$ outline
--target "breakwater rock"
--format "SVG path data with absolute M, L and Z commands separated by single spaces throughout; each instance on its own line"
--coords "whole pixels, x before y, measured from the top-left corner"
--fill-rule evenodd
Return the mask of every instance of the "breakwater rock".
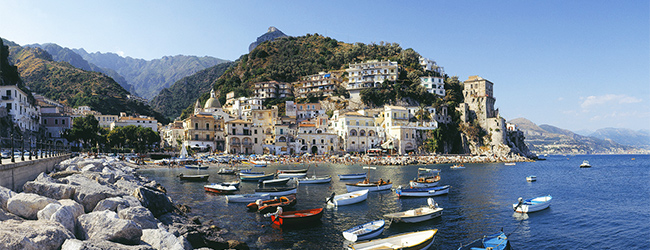
M 0 249 L 55 249 L 68 250 L 95 249 L 175 249 L 182 250 L 198 248 L 225 249 L 249 249 L 245 243 L 224 239 L 223 235 L 226 231 L 209 222 L 201 222 L 201 217 L 188 218 L 185 214 L 189 207 L 174 204 L 161 185 L 138 175 L 129 164 L 110 157 L 78 157 L 61 162 L 55 168 L 55 172 L 49 174 L 41 173 L 35 180 L 25 183 L 21 194 L 0 186 Z

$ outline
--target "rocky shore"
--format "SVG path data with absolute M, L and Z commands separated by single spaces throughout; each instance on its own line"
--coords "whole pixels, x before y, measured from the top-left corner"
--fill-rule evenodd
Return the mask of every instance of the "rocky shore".
M 166 195 L 164 187 L 155 182 L 139 176 L 129 164 L 110 157 L 99 157 L 95 158 L 78 157 L 61 162 L 56 167 L 55 172 L 47 174 L 41 173 L 36 179 L 25 184 L 21 194 L 0 186 L 0 249 L 16 250 L 25 249 L 79 250 L 84 249 L 184 249 L 249 249 L 245 243 L 237 241 L 227 241 L 221 237 L 227 231 L 210 222 L 204 222 L 198 217 L 189 218 L 184 214 L 190 210 L 187 206 L 174 204 L 170 197 Z
M 531 162 L 535 160 L 519 155 L 497 156 L 456 155 L 442 155 L 420 156 L 396 156 L 386 157 L 358 156 L 348 156 L 341 157 L 339 156 L 316 156 L 282 159 L 277 163 L 284 164 L 320 163 L 329 162 L 327 163 L 348 164 L 361 163 L 371 165 L 418 165 L 441 164 L 453 164 L 476 163 L 497 163 L 520 162 Z

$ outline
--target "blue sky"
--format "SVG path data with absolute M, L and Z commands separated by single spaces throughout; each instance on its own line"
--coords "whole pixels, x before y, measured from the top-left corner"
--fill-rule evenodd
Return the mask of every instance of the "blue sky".
M 90 52 L 112 52 L 136 58 L 153 59 L 168 55 L 205 55 L 234 60 L 247 52 L 248 45 L 271 26 L 277 27 L 286 34 L 294 36 L 317 33 L 350 43 L 395 42 L 439 63 L 449 75 L 455 75 L 464 80 L 471 75 L 478 75 L 493 82 L 497 106 L 505 119 L 524 117 L 538 124 L 548 124 L 571 130 L 592 130 L 607 127 L 650 129 L 650 1 L 343 1 L 48 1 L 16 1 L 0 0 L 0 37 L 22 44 L 53 42 L 68 48 L 83 48 Z

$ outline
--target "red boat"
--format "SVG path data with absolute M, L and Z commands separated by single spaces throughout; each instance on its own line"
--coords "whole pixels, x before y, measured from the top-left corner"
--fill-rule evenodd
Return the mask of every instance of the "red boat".
M 247 207 L 250 211 L 257 211 L 263 214 L 276 210 L 277 207 L 290 207 L 295 205 L 297 201 L 295 194 L 290 194 L 292 195 L 282 196 L 278 198 L 264 201 L 260 200 L 248 204 Z
M 309 225 L 320 220 L 322 216 L 323 212 L 323 208 L 310 209 L 306 210 L 290 211 L 283 212 L 281 208 L 278 208 L 278 211 L 276 213 L 264 215 L 266 217 L 270 216 L 274 225 L 283 227 L 294 226 L 302 226 Z

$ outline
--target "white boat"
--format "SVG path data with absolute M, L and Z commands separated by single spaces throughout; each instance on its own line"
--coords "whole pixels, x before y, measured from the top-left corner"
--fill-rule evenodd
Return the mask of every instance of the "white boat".
M 440 180 L 441 179 L 439 174 L 440 170 L 439 169 L 435 169 L 419 168 L 418 171 L 418 175 L 416 179 L 414 180 L 409 181 L 409 185 L 412 187 L 417 188 L 424 188 L 433 187 L 438 185 Z
M 449 193 L 450 185 L 445 185 L 445 186 L 426 188 L 403 188 L 399 187 L 395 190 L 396 194 L 400 197 L 428 197 L 441 195 Z
M 377 220 L 360 225 L 347 230 L 342 233 L 345 239 L 352 242 L 360 241 L 370 239 L 379 236 L 383 232 L 385 224 L 385 220 Z
M 291 178 L 277 178 L 279 179 L 261 180 L 260 179 L 260 183 L 261 183 L 264 185 L 286 185 L 290 179 Z
M 255 193 L 263 193 L 268 194 L 272 196 L 281 196 L 298 193 L 297 192 L 297 188 L 295 187 L 278 187 L 274 188 L 261 188 L 255 189 Z
M 535 182 L 536 180 L 536 176 L 532 175 L 531 176 L 527 176 L 526 179 L 528 182 Z
M 427 199 L 428 206 L 426 206 L 401 212 L 386 214 L 383 216 L 393 221 L 409 223 L 415 223 L 420 222 L 442 216 L 443 208 L 438 207 L 434 200 L 431 198 Z
M 590 163 L 586 160 L 584 160 L 582 164 L 581 163 L 580 168 L 589 168 L 591 167 Z
M 316 184 L 327 183 L 331 182 L 332 178 L 330 175 L 326 175 L 328 176 L 324 176 L 318 177 L 319 176 L 306 177 L 297 179 L 297 183 L 300 184 Z
M 520 197 L 518 200 L 519 202 L 515 204 L 512 204 L 514 211 L 520 213 L 527 213 L 539 211 L 548 208 L 550 205 L 552 199 L 553 198 L 549 195 L 545 196 L 529 199 L 524 200 Z
M 348 245 L 348 250 L 357 250 L 386 249 L 428 249 L 432 245 L 434 241 L 434 237 L 437 232 L 437 229 L 432 229 L 430 230 L 420 231 L 396 235 L 385 238 L 360 242 Z
M 306 173 L 278 173 L 277 176 L 279 178 L 302 178 L 306 176 L 308 174 Z
M 360 191 L 356 191 L 338 195 L 335 195 L 335 193 L 332 193 L 332 197 L 326 199 L 327 204 L 329 205 L 340 206 L 353 204 L 361 202 L 367 199 L 367 196 L 369 191 L 367 190 L 358 190 Z
M 361 181 L 363 182 L 353 183 L 347 183 L 346 186 L 348 192 L 350 192 L 362 190 L 367 190 L 372 192 L 377 191 L 390 190 L 392 187 L 392 183 L 389 181 L 385 182 L 381 181 L 375 182 L 371 182 Z
M 223 194 L 231 194 L 236 191 L 238 190 L 238 188 L 234 186 L 226 186 L 218 184 L 211 184 L 209 185 L 204 185 L 204 190 L 208 192 L 218 193 Z
M 464 165 L 462 164 L 456 164 L 452 166 L 451 165 L 450 169 L 465 169 Z
M 340 174 L 338 175 L 340 180 L 353 179 L 358 179 L 365 178 L 367 177 L 367 173 L 356 173 L 354 174 Z
M 270 195 L 268 194 L 242 194 L 238 195 L 228 195 L 226 196 L 226 200 L 227 202 L 236 203 L 247 203 L 254 202 L 259 199 L 262 200 L 266 200 L 270 199 Z
M 517 164 L 514 162 L 507 162 L 503 164 L 507 166 L 513 166 Z

